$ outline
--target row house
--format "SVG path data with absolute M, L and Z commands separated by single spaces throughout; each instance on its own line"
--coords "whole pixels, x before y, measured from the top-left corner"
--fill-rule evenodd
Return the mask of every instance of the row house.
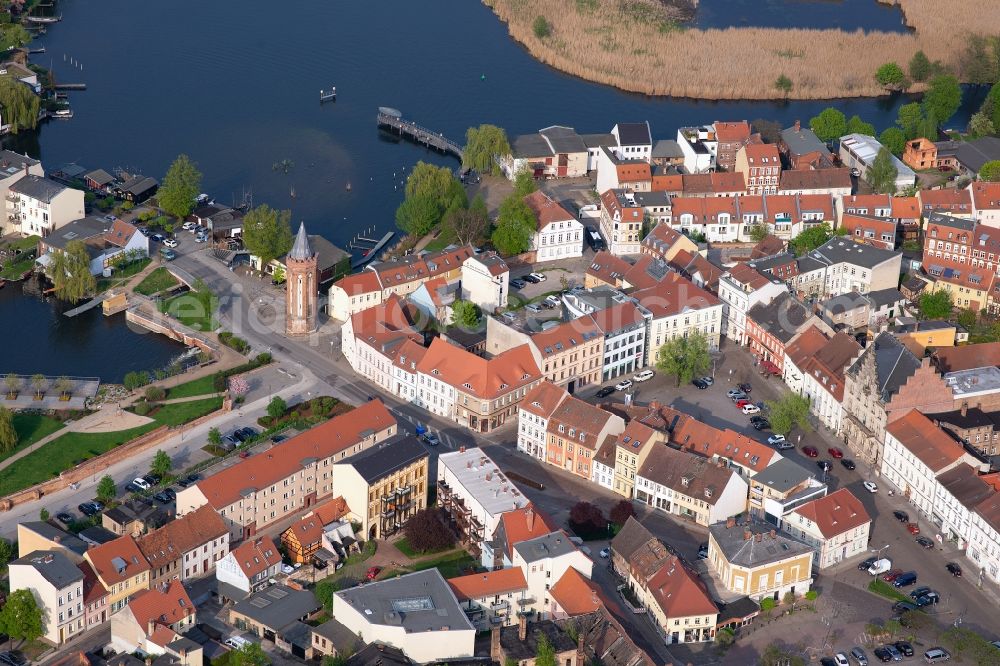
M 828 145 L 821 141 L 811 129 L 802 126 L 800 121 L 796 120 L 794 125 L 781 131 L 778 147 L 787 164 L 788 168 L 792 170 L 825 170 L 834 168 L 836 159 Z
M 741 196 L 747 194 L 746 186 L 743 174 L 738 172 L 712 172 L 714 173 L 684 174 L 679 176 L 680 190 L 670 189 L 665 190 L 676 196 L 709 198 Z M 677 177 L 665 177 L 657 183 L 659 187 L 675 188 L 678 184 Z
M 804 542 L 812 546 L 815 551 L 815 565 L 817 569 L 825 569 L 844 561 L 867 553 L 871 527 L 871 519 L 862 502 L 845 487 L 795 508 L 784 524 L 784 529 Z
M 714 133 L 714 138 L 717 143 L 715 167 L 723 171 L 731 171 L 738 170 L 740 150 L 751 144 L 756 145 L 761 145 L 759 135 L 753 135 L 750 124 L 746 121 L 725 122 L 715 121 L 712 126 Z
M 542 191 L 537 191 L 525 197 L 525 201 L 534 213 L 537 223 L 532 238 L 531 250 L 535 253 L 534 258 L 535 263 L 573 258 L 582 256 L 584 243 L 583 238 L 584 227 L 576 217 Z
M 851 194 L 853 186 L 849 168 L 835 168 L 813 169 L 789 169 L 781 172 L 779 182 L 778 193 L 787 195 L 798 194 L 819 194 L 830 196 L 836 201 Z
M 841 223 L 845 227 L 848 214 L 864 219 L 877 218 L 893 225 L 891 230 L 887 227 L 878 229 L 881 233 L 874 238 L 885 243 L 884 235 L 892 235 L 894 243 L 897 236 L 904 242 L 915 242 L 919 240 L 921 225 L 921 202 L 916 196 L 899 196 L 868 194 L 842 197 L 840 209 Z M 854 226 L 860 223 L 855 217 Z M 852 229 L 852 235 L 856 236 Z
M 976 507 L 997 494 L 998 473 L 983 474 L 966 459 L 954 467 L 937 475 L 934 503 L 930 518 L 943 538 L 953 543 L 960 549 L 968 551 L 972 534 L 972 520 Z
M 279 573 L 282 565 L 282 556 L 274 542 L 268 535 L 246 540 L 224 557 L 216 566 L 216 577 L 220 597 L 230 601 L 239 601 L 267 587 L 273 577 Z
M 64 553 L 57 550 L 39 550 L 8 563 L 9 591 L 27 590 L 31 593 L 40 612 L 41 626 L 41 637 L 51 644 L 61 645 L 86 629 L 84 606 L 84 573 Z
M 767 305 L 775 298 L 788 291 L 784 281 L 763 274 L 750 265 L 743 263 L 738 263 L 721 276 L 718 283 L 718 297 L 722 304 L 722 324 L 720 330 L 728 339 L 742 345 L 747 343 L 746 326 L 747 311 L 759 304 Z
M 852 242 L 848 239 L 836 237 L 798 259 L 798 272 L 793 281 L 796 291 L 822 300 L 853 291 L 863 294 L 873 291 L 897 288 L 902 264 L 902 253 Z
M 541 461 L 546 459 L 548 425 L 551 417 L 563 400 L 567 399 L 570 395 L 566 390 L 548 381 L 543 381 L 533 388 L 518 405 L 518 432 L 517 447 L 519 451 Z
M 916 195 L 920 205 L 921 214 L 926 221 L 932 213 L 942 213 L 954 217 L 971 219 L 973 215 L 972 197 L 969 189 L 943 188 L 939 189 L 927 189 L 919 190 Z
M 686 251 L 693 254 L 698 252 L 698 246 L 686 235 L 676 230 L 669 224 L 657 223 L 642 241 L 640 249 L 641 254 L 646 254 L 669 263 L 680 251 Z
M 639 122 L 616 123 L 610 132 L 616 141 L 610 147 L 618 156 L 624 159 L 637 159 L 650 162 L 653 143 L 649 121 Z
M 652 190 L 652 167 L 647 160 L 620 157 L 607 147 L 602 147 L 598 153 L 597 165 L 596 188 L 598 192 L 603 192 L 613 189 L 634 192 L 647 192 Z
M 137 545 L 150 565 L 150 587 L 156 587 L 173 580 L 190 581 L 213 573 L 216 563 L 229 552 L 229 528 L 213 507 L 206 504 L 137 539 Z
M 940 427 L 948 432 L 959 441 L 977 451 L 983 456 L 993 456 L 1000 452 L 1000 412 L 983 410 L 978 407 L 971 407 L 964 401 L 959 409 L 953 411 L 933 414 L 932 418 L 936 426 Z
M 981 576 L 995 583 L 1000 582 L 1000 484 L 993 474 L 981 478 L 988 479 L 995 492 L 975 507 L 970 516 L 970 530 L 969 545 L 965 554 L 979 570 Z
M 707 126 L 678 128 L 676 139 L 678 145 L 682 152 L 684 170 L 689 174 L 705 174 L 715 170 L 717 162 L 718 144 L 713 126 Z
M 810 327 L 786 349 L 784 373 L 785 380 L 792 390 L 808 399 L 810 411 L 820 422 L 835 433 L 841 431 L 845 379 L 844 374 L 846 367 L 854 361 L 863 349 L 854 338 L 842 332 L 837 332 L 829 339 L 815 327 Z
M 313 506 L 332 496 L 331 469 L 334 464 L 390 438 L 397 433 L 396 421 L 381 401 L 373 400 L 246 459 L 201 480 L 177 493 L 177 516 L 181 517 L 207 504 L 212 506 L 229 525 L 231 542 L 249 539 L 265 528 Z
M 312 562 L 314 556 L 323 546 L 323 538 L 327 527 L 340 522 L 350 511 L 346 501 L 340 496 L 319 504 L 281 533 L 280 542 L 292 563 L 305 564 Z
M 543 375 L 546 380 L 564 388 L 571 394 L 584 387 L 589 387 L 601 381 L 603 368 L 604 338 L 603 332 L 591 316 L 584 316 L 557 325 L 529 336 L 527 342 Z
M 713 293 L 717 292 L 719 279 L 724 271 L 699 253 L 691 253 L 685 250 L 678 253 L 668 265 L 696 285 Z
M 406 297 L 406 305 L 416 309 L 428 320 L 436 321 L 446 326 L 452 322 L 454 303 L 461 298 L 462 283 L 449 283 L 439 277 L 428 279 L 413 292 Z M 495 295 L 501 287 L 500 283 L 494 283 L 492 277 L 481 281 L 482 286 L 487 287 Z M 397 295 L 389 297 L 399 299 Z M 380 306 L 373 306 L 372 310 Z
M 646 352 L 648 325 L 651 314 L 631 300 L 626 300 L 592 313 L 593 318 L 604 339 L 602 373 L 603 381 L 634 372 L 646 365 Z
M 613 458 L 612 465 L 613 471 L 612 490 L 628 499 L 633 499 L 635 495 L 634 491 L 638 472 L 658 443 L 666 441 L 666 435 L 636 420 L 629 422 L 623 431 L 614 439 Z
M 109 592 L 100 581 L 93 568 L 87 561 L 77 563 L 77 566 L 83 574 L 83 598 L 85 627 L 89 630 L 106 622 L 109 616 L 107 602 Z
M 844 212 L 841 221 L 841 226 L 847 233 L 845 234 L 857 242 L 888 250 L 893 250 L 897 246 L 898 230 L 896 223 L 889 219 Z
M 641 254 L 632 262 L 603 250 L 596 253 L 590 265 L 586 270 L 584 276 L 584 287 L 591 290 L 602 287 L 625 290 L 642 289 L 658 285 L 664 280 L 671 269 L 680 270 L 673 262 L 689 255 L 686 249 L 672 254 L 672 259 L 668 261 L 653 254 L 645 253 Z
M 782 239 L 790 239 L 807 229 L 824 222 L 833 223 L 835 212 L 833 200 L 830 196 L 821 194 L 793 195 L 762 194 L 758 195 L 741 195 L 723 198 L 677 197 L 672 200 L 670 225 L 686 234 L 703 234 L 709 242 L 748 242 L 755 227 L 763 226 L 772 234 Z
M 160 588 L 153 588 L 136 595 L 123 610 L 111 618 L 111 644 L 116 650 L 127 653 L 138 652 L 150 655 L 164 654 L 166 645 L 176 640 L 196 624 L 196 609 L 182 583 L 178 579 Z
M 606 242 L 608 251 L 615 256 L 639 254 L 645 217 L 645 212 L 632 193 L 625 190 L 610 189 L 600 190 L 602 207 L 600 221 L 600 231 Z
M 459 450 L 441 454 L 438 459 L 437 472 L 437 502 L 448 516 L 460 539 L 477 558 L 482 554 L 484 542 L 493 538 L 502 513 L 527 507 L 529 501 L 501 471 L 494 461 L 479 448 L 462 446 Z
M 968 186 L 972 199 L 973 209 L 973 217 L 977 223 L 994 228 L 1000 228 L 1000 183 L 975 180 Z
M 719 611 L 700 578 L 660 540 L 656 538 L 634 518 L 630 518 L 611 542 L 612 565 L 624 579 L 640 606 L 635 612 L 645 611 L 664 644 L 709 642 L 714 640 Z
M 649 315 L 646 337 L 646 354 L 644 365 L 655 366 L 660 349 L 670 341 L 679 338 L 685 338 L 696 333 L 704 336 L 711 350 L 718 350 L 723 326 L 723 306 L 719 298 L 676 273 L 669 273 L 660 285 L 635 292 L 631 295 Z
M 530 173 L 536 178 L 549 177 L 560 178 L 585 176 L 590 169 L 588 156 L 589 144 L 572 128 L 561 126 L 550 126 L 535 133 L 516 137 L 511 142 L 511 153 L 502 159 L 502 167 L 505 175 L 512 180 L 522 171 Z M 613 140 L 609 137 L 598 144 L 605 144 Z
M 845 384 L 841 434 L 849 449 L 859 458 L 880 469 L 887 425 L 911 409 L 917 408 L 928 413 L 950 411 L 954 404 L 952 391 L 927 359 L 919 359 L 899 340 L 889 332 L 883 332 L 876 337 L 844 371 Z
M 527 345 L 519 345 L 489 358 L 478 356 L 439 338 L 435 338 L 417 365 L 417 399 L 414 404 L 440 416 L 447 418 L 476 432 L 489 432 L 501 426 L 516 414 L 517 405 L 531 388 L 541 381 L 542 374 Z
M 593 473 L 592 461 L 603 441 L 607 438 L 621 434 L 625 428 L 625 422 L 620 416 L 614 415 L 584 401 L 570 396 L 561 402 L 547 419 L 545 461 L 590 481 Z
M 780 458 L 749 480 L 748 512 L 752 520 L 766 522 L 781 528 L 789 515 L 799 506 L 826 495 L 828 490 L 825 484 L 816 479 L 816 474 L 788 458 Z
M 737 151 L 735 159 L 735 170 L 743 174 L 749 195 L 778 194 L 781 171 L 781 160 L 777 145 L 771 144 L 756 143 L 743 146 Z
M 954 303 L 957 307 L 996 310 L 997 300 L 994 290 L 996 275 L 1000 268 L 1000 230 L 967 219 L 935 212 L 928 217 L 925 231 L 923 264 L 926 271 L 934 280 L 934 289 L 950 291 Z
M 813 547 L 768 523 L 746 522 L 740 526 L 731 520 L 713 525 L 709 529 L 708 562 L 725 588 L 731 592 L 746 595 L 758 602 L 766 597 L 780 602 L 788 593 L 800 597 L 810 590 L 812 579 Z
M 783 292 L 768 303 L 759 303 L 750 308 L 746 316 L 746 329 L 748 345 L 760 364 L 763 371 L 778 375 L 783 375 L 786 348 L 798 335 L 811 326 L 815 326 L 821 329 L 832 333 L 831 329 L 792 295 Z
M 748 484 L 741 475 L 721 461 L 716 461 L 685 451 L 666 446 L 659 446 L 646 458 L 637 475 L 635 487 L 635 499 L 659 510 L 706 527 L 712 524 L 746 512 L 747 508 Z
M 124 535 L 114 540 L 87 550 L 83 557 L 93 570 L 101 584 L 108 592 L 106 603 L 109 614 L 113 615 L 122 609 L 134 595 L 150 588 L 151 568 L 131 535 Z
M 457 282 L 461 277 L 462 263 L 476 254 L 470 245 L 417 255 L 410 255 L 398 260 L 370 264 L 361 272 L 343 277 L 331 285 L 328 296 L 328 311 L 331 316 L 340 321 L 346 321 L 355 313 L 380 304 L 393 294 L 406 296 L 414 292 L 426 281 L 438 277 L 449 283 Z

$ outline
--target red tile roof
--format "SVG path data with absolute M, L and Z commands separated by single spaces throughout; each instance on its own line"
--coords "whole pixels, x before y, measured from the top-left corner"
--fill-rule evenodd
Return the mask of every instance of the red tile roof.
M 640 304 L 652 313 L 654 318 L 675 316 L 688 311 L 698 311 L 719 305 L 720 301 L 716 296 L 697 286 L 688 279 L 676 273 L 670 272 L 659 285 L 631 293 L 632 298 L 638 299 Z
M 842 488 L 826 496 L 812 501 L 795 508 L 794 512 L 815 523 L 823 536 L 828 539 L 855 529 L 871 521 L 870 517 L 860 500 L 846 488 Z
M 470 393 L 481 399 L 491 400 L 533 383 L 542 377 L 527 344 L 517 346 L 489 359 L 483 358 L 436 337 L 417 367 L 420 372 L 433 377 L 461 391 Z
M 557 202 L 552 199 L 546 194 L 539 190 L 525 197 L 525 201 L 534 213 L 537 219 L 537 229 L 540 230 L 552 223 L 557 222 L 562 222 L 575 220 L 573 215 Z
M 281 555 L 271 537 L 264 536 L 255 539 L 246 541 L 231 552 L 232 556 L 247 578 L 252 581 L 255 576 L 281 562 Z
M 945 188 L 937 190 L 920 190 L 917 194 L 922 206 L 926 212 L 937 211 L 955 214 L 971 214 L 972 208 L 972 199 L 969 189 L 964 189 Z
M 626 161 L 615 164 L 616 168 L 618 183 L 643 182 L 647 182 L 651 180 L 651 172 L 649 163 L 638 161 Z
M 657 405 L 651 405 L 648 413 L 639 419 L 643 423 L 664 432 L 677 416 L 677 421 L 669 437 L 669 443 L 688 451 L 710 458 L 716 455 L 759 473 L 767 467 L 777 454 L 767 446 L 733 430 L 720 430 L 679 411 Z
M 84 555 L 106 587 L 125 581 L 150 569 L 150 565 L 138 547 L 131 535 L 124 535 L 112 541 L 90 548 Z M 119 571 L 115 561 L 119 557 L 124 563 L 124 570 Z
M 729 278 L 744 288 L 744 291 L 753 292 L 771 283 L 771 280 L 753 268 L 746 264 L 737 264 L 728 271 Z
M 137 545 L 152 567 L 162 566 L 180 558 L 187 553 L 228 534 L 228 528 L 216 509 L 209 505 L 205 505 L 195 510 L 167 523 L 162 527 L 139 537 Z
M 746 121 L 715 121 L 714 126 L 717 140 L 721 143 L 732 143 L 743 142 L 749 139 L 751 132 L 750 124 Z
M 969 187 L 970 191 L 977 210 L 991 210 L 1000 209 L 1000 183 L 995 182 L 975 181 Z
M 117 247 L 124 247 L 138 230 L 135 226 L 121 219 L 116 218 L 110 229 L 107 230 L 104 235 L 104 240 L 108 243 Z
M 586 274 L 610 285 L 619 286 L 621 280 L 624 276 L 631 268 L 631 264 L 620 257 L 614 255 L 607 251 L 602 250 L 596 253 L 590 265 L 586 270 Z
M 934 473 L 938 473 L 958 461 L 964 454 L 963 447 L 925 416 L 916 410 L 910 410 L 907 414 L 887 425 L 887 431 Z
M 531 337 L 531 341 L 543 358 L 560 354 L 567 350 L 590 342 L 597 337 L 603 337 L 603 333 L 590 315 L 585 316 L 562 323 L 547 330 L 538 332 Z
M 87 560 L 85 560 L 76 565 L 84 575 L 83 588 L 83 593 L 84 603 L 89 605 L 108 595 L 108 591 L 101 582 L 93 568 Z
M 140 591 L 130 599 L 128 606 L 142 631 L 146 632 L 150 622 L 170 626 L 175 624 L 195 613 L 195 608 L 182 583 L 174 578 L 166 590 L 154 589 Z
M 375 400 L 363 404 L 347 413 L 337 416 L 290 439 L 275 445 L 267 451 L 243 460 L 200 481 L 196 484 L 207 500 L 215 509 L 220 510 L 240 500 L 242 491 L 248 488 L 261 489 L 268 487 L 303 469 L 303 462 L 309 459 L 323 459 L 356 445 L 368 436 L 395 425 L 396 421 L 381 401 Z
M 935 350 L 932 358 L 936 367 L 941 373 L 960 371 L 989 366 L 1000 366 L 1000 341 L 950 347 L 940 347 Z
M 396 349 L 392 355 L 394 365 L 412 374 L 416 372 L 416 369 L 426 353 L 427 349 L 413 340 L 407 339 L 401 346 Z
M 749 144 L 743 148 L 748 162 L 748 166 L 757 167 L 764 165 L 769 166 L 781 166 L 778 148 L 775 144 Z
M 786 170 L 781 173 L 779 187 L 781 191 L 793 191 L 827 189 L 845 189 L 849 191 L 852 186 L 850 168 L 817 169 L 800 169 Z
M 529 503 L 527 506 L 502 513 L 496 530 L 500 533 L 501 527 L 505 538 L 506 553 L 513 553 L 513 546 L 518 543 L 548 534 L 559 529 L 552 519 L 545 513 Z
M 626 301 L 595 312 L 591 315 L 600 330 L 606 334 L 620 330 L 624 328 L 638 324 L 644 321 L 643 315 L 632 301 Z
M 359 273 L 346 276 L 337 281 L 333 286 L 344 290 L 348 296 L 352 296 L 369 293 L 380 292 L 382 288 L 379 281 L 378 274 L 370 270 L 366 270 Z
M 543 381 L 530 390 L 519 404 L 520 409 L 546 419 L 554 412 L 562 400 L 569 396 L 568 391 L 548 381 Z
M 348 513 L 346 502 L 342 497 L 337 497 L 318 506 L 307 516 L 302 518 L 291 525 L 286 532 L 294 534 L 299 543 L 306 546 L 318 543 L 322 540 L 324 527 L 338 520 Z
M 474 600 L 527 590 L 527 583 L 522 570 L 519 566 L 482 573 L 478 573 L 448 579 L 447 582 L 452 589 L 459 601 Z
M 400 345 L 407 339 L 422 343 L 423 338 L 413 326 L 408 312 L 403 306 L 403 300 L 396 294 L 391 294 L 384 302 L 351 315 L 352 327 L 354 338 L 364 342 L 377 350 L 386 351 L 390 346 Z
M 547 432 L 560 437 L 565 437 L 574 443 L 595 452 L 601 443 L 597 438 L 613 415 L 596 406 L 574 397 L 567 397 L 557 408 L 549 419 Z M 559 430 L 562 425 L 563 431 Z
M 596 611 L 605 606 L 613 608 L 613 603 L 607 597 L 596 583 L 587 578 L 573 567 L 567 567 L 566 571 L 551 588 L 549 593 L 552 598 L 567 615 L 571 617 L 588 614 Z
M 917 220 L 921 217 L 920 202 L 917 197 L 896 196 L 891 199 L 891 213 L 892 217 L 903 220 Z
M 718 608 L 697 576 L 688 570 L 677 556 L 671 556 L 669 560 L 645 582 L 657 603 L 663 611 L 666 618 L 676 618 L 703 615 L 717 615 Z

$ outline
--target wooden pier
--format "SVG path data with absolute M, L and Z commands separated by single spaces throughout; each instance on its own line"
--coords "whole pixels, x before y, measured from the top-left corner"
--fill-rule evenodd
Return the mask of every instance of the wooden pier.
M 386 131 L 446 154 L 452 154 L 461 161 L 463 157 L 463 150 L 460 145 L 444 136 L 403 118 L 401 112 L 395 109 L 387 107 L 379 107 L 377 118 L 378 127 Z
M 51 86 L 55 90 L 69 90 L 84 91 L 88 88 L 86 83 L 58 83 Z
M 353 270 L 365 265 L 374 260 L 379 253 L 395 235 L 395 231 L 390 231 L 377 241 L 362 234 L 356 235 L 348 245 L 349 249 L 354 250 L 361 250 L 364 252 L 362 256 L 357 258 L 352 258 L 351 266 Z M 371 233 L 375 230 L 371 228 L 363 233 Z
M 337 92 L 336 91 L 336 87 L 332 86 L 329 90 L 320 89 L 320 104 L 331 101 L 336 101 Z

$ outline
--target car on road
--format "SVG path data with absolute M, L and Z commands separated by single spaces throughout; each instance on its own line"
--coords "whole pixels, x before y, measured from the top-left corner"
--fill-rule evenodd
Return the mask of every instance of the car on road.
M 888 644 L 884 646 L 891 656 L 893 661 L 902 661 L 902 655 L 898 649 L 892 644 Z
M 863 487 L 871 493 L 877 493 L 878 487 L 876 483 L 871 481 L 863 481 Z
M 172 249 L 166 248 L 161 248 L 159 252 L 160 256 L 167 261 L 172 261 L 176 259 L 178 255 Z
M 151 486 L 160 483 L 162 480 L 162 475 L 155 473 L 150 473 L 143 476 L 143 477 Z
M 915 523 L 911 522 L 906 524 L 906 528 L 909 533 L 913 535 L 920 535 L 920 527 Z
M 863 648 L 859 646 L 855 646 L 850 650 L 849 656 L 860 666 L 868 666 L 868 661 L 867 656 Z
M 771 425 L 769 421 L 765 418 L 758 416 L 751 420 L 751 425 L 755 430 L 761 431 L 770 429 Z
M 101 502 L 94 500 L 95 501 L 85 502 L 78 505 L 78 510 L 84 515 L 89 517 L 98 514 L 103 510 L 104 506 Z
M 740 390 L 736 389 L 730 389 L 726 392 L 728 397 L 734 400 L 745 398 L 747 397 L 747 394 Z
M 701 380 L 710 386 L 714 384 L 714 378 L 710 376 L 704 376 L 699 378 L 701 379 Z
M 897 510 L 893 512 L 893 516 L 898 522 L 905 523 L 909 523 L 910 520 L 908 514 L 904 511 Z
M 768 437 L 767 442 L 769 445 L 773 445 L 778 444 L 785 442 L 785 437 L 779 434 L 775 434 Z
M 260 434 L 258 430 L 254 428 L 249 426 L 245 426 L 237 430 L 234 434 L 239 433 L 242 437 L 241 442 L 246 442 L 256 437 Z
M 182 224 L 182 229 L 188 231 L 195 231 L 196 223 L 192 221 L 187 221 Z
M 205 233 L 197 233 L 194 238 L 196 243 L 202 243 L 207 242 L 209 236 Z
M 918 577 L 915 571 L 910 571 L 901 574 L 892 581 L 893 585 L 898 588 L 915 584 Z
M 0 662 L 9 666 L 26 666 L 29 662 L 23 653 L 17 650 L 12 650 L 8 651 L 0 652 Z
M 533 274 L 527 274 L 519 278 L 527 283 L 536 284 L 542 282 L 536 278 Z
M 282 564 L 281 569 L 282 573 L 288 575 L 294 573 L 295 569 L 294 567 L 288 564 Z
M 856 470 L 856 465 L 852 459 L 844 458 L 840 460 L 843 467 L 849 470 Z
M 166 238 L 166 236 L 160 233 L 155 233 L 149 238 L 155 242 L 163 242 Z
M 141 491 L 145 491 L 151 489 L 151 484 L 143 477 L 137 477 L 130 482 L 130 487 L 135 487 Z
M 946 570 L 951 573 L 953 577 L 962 577 L 962 569 L 960 565 L 954 562 L 948 562 L 946 565 Z
M 747 404 L 742 406 L 742 411 L 744 415 L 754 415 L 759 414 L 761 410 L 758 406 L 751 404 Z
M 545 282 L 548 276 L 542 273 L 533 272 L 528 274 L 535 279 L 538 283 Z
M 168 248 L 176 248 L 178 245 L 178 241 L 172 238 L 168 238 L 163 241 L 163 245 Z
M 748 394 L 752 392 L 752 385 L 748 383 L 741 383 L 737 385 L 738 389 L 743 392 Z
M 615 387 L 609 386 L 605 386 L 595 393 L 595 397 L 599 398 L 603 398 L 608 396 L 615 392 Z
M 886 572 L 882 575 L 882 579 L 886 582 L 892 582 L 899 576 L 903 573 L 903 570 L 898 568 L 893 568 Z
M 865 571 L 875 564 L 879 558 L 874 556 L 868 558 L 864 560 L 858 564 L 858 570 Z
M 851 666 L 845 653 L 838 653 L 834 655 L 834 660 L 837 666 Z
M 376 566 L 372 566 L 367 570 L 366 575 L 366 580 L 370 581 L 374 580 L 379 574 L 382 570 L 381 567 Z
M 440 439 L 437 434 L 430 432 L 426 432 L 420 437 L 428 446 L 438 446 L 440 443 Z
M 627 379 L 622 381 L 615 385 L 615 390 L 620 391 L 624 391 L 632 387 L 633 382 Z
M 655 375 L 654 371 L 648 369 L 639 373 L 633 377 L 633 381 L 638 382 L 644 382 L 652 379 Z
M 817 461 L 817 465 L 822 471 L 827 472 L 831 470 L 832 464 L 830 461 L 824 460 Z
M 599 553 L 600 557 L 604 559 L 608 559 L 610 555 L 610 548 L 608 547 L 604 547 Z
M 702 378 L 695 378 L 692 383 L 695 387 L 701 390 L 706 390 L 709 386 L 709 384 L 705 382 Z
M 802 449 L 804 455 L 811 458 L 817 458 L 819 454 L 818 450 L 812 446 L 807 446 Z
M 737 409 L 741 409 L 745 406 L 749 405 L 753 405 L 752 404 L 749 400 L 745 399 L 741 399 L 734 402 Z
M 64 525 L 68 526 L 74 522 L 75 522 L 75 518 L 72 513 L 66 512 L 60 512 L 55 515 L 56 519 Z
M 937 592 L 931 591 L 916 598 L 915 603 L 920 607 L 936 604 L 939 602 L 940 598 Z
M 916 537 L 915 541 L 922 547 L 926 549 L 932 549 L 934 546 L 934 541 L 924 536 L 921 535 Z
M 840 449 L 835 447 L 828 448 L 828 452 L 833 458 L 838 460 L 843 458 L 843 453 Z
M 509 282 L 511 287 L 518 290 L 522 289 L 526 286 L 525 282 L 519 279 L 514 279 Z

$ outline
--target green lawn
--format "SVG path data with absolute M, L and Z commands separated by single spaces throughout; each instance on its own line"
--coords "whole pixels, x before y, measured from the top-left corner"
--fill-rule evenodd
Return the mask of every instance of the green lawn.
M 147 275 L 134 289 L 137 293 L 148 296 L 166 289 L 173 288 L 179 284 L 178 280 L 164 267 L 159 267 Z
M 67 433 L 46 444 L 32 454 L 18 460 L 0 471 L 0 495 L 6 495 L 53 478 L 63 471 L 82 461 L 106 452 L 158 426 L 155 422 L 133 429 L 108 433 Z
M 0 270 L 0 278 L 8 280 L 17 280 L 21 278 L 23 274 L 31 269 L 36 261 L 33 255 L 31 257 L 15 263 L 10 263 L 4 264 L 2 270 Z
M 442 549 L 431 551 L 417 551 L 412 548 L 405 537 L 394 543 L 396 548 L 406 556 L 414 559 L 439 552 L 444 549 Z
M 210 375 L 190 381 L 168 389 L 166 398 L 171 399 L 196 396 L 201 395 L 212 394 L 216 392 L 214 385 L 214 375 Z
M 37 248 L 40 237 L 36 235 L 23 238 L 13 239 L 4 246 L 7 248 L 13 250 L 19 249 L 24 250 L 33 249 Z
M 456 550 L 436 558 L 432 558 L 415 564 L 406 570 L 391 570 L 380 575 L 380 579 L 392 578 L 396 575 L 436 568 L 444 578 L 450 578 L 468 573 L 470 569 L 475 569 L 479 564 L 470 554 L 463 550 Z
M 880 578 L 876 578 L 869 583 L 868 587 L 869 591 L 894 601 L 903 601 L 912 602 L 911 598 L 900 592 L 894 586 Z
M 213 331 L 219 326 L 213 316 L 218 304 L 217 299 L 208 291 L 203 292 L 188 292 L 163 301 L 160 305 L 160 311 L 171 316 L 184 325 L 199 331 Z
M 63 427 L 60 421 L 43 415 L 30 413 L 16 412 L 13 415 L 13 425 L 18 437 L 17 445 L 13 450 L 5 453 L 0 453 L 0 460 L 3 460 Z
M 206 399 L 163 405 L 151 412 L 149 416 L 155 420 L 159 425 L 175 426 L 183 424 L 220 409 L 223 401 L 223 397 L 214 397 Z
M 98 278 L 96 292 L 99 293 L 118 285 L 123 284 L 146 268 L 152 260 L 148 258 L 144 258 L 124 265 L 115 267 L 113 276 L 109 278 Z

